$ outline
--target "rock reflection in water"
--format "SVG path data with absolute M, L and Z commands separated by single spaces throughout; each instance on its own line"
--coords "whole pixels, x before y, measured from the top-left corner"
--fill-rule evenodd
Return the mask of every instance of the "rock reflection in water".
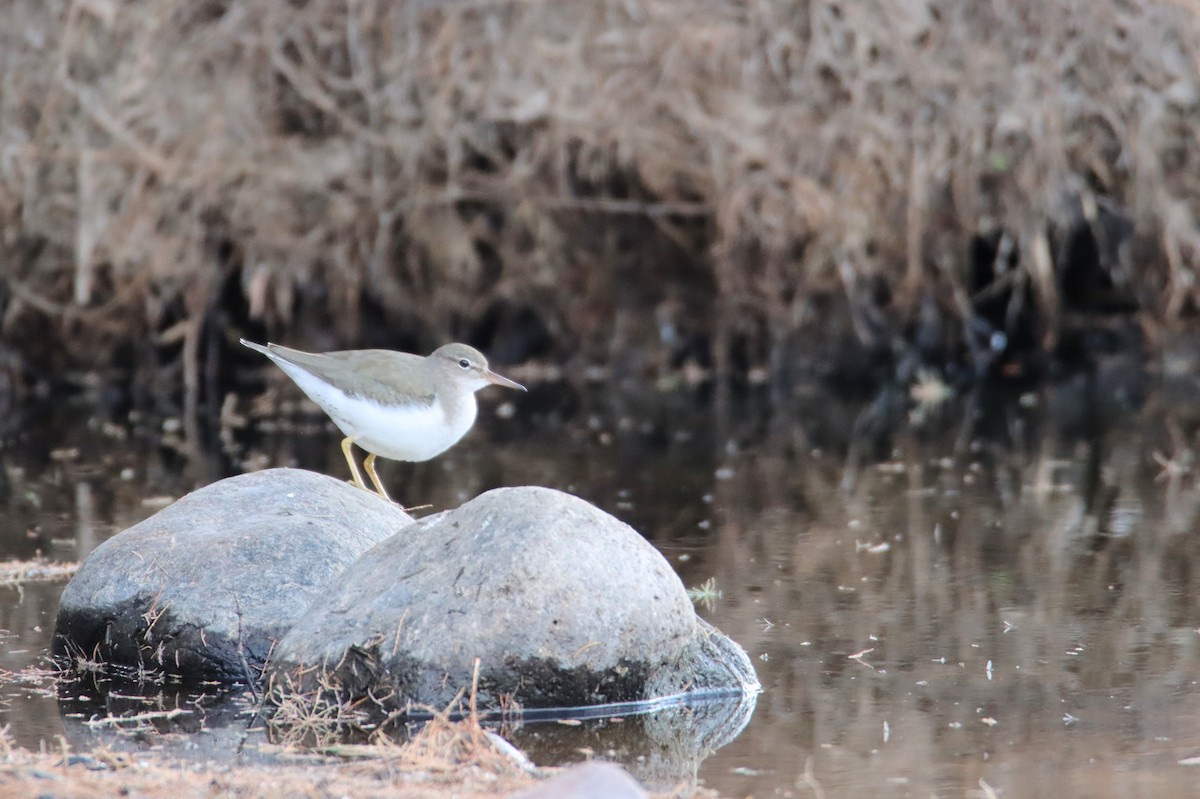
M 621 763 L 644 785 L 653 791 L 668 791 L 676 786 L 695 786 L 700 766 L 709 756 L 737 738 L 753 716 L 757 695 L 748 695 L 679 705 L 643 715 L 620 716 L 572 726 L 543 722 L 521 725 L 512 730 L 510 740 L 538 763 L 570 764 L 594 757 Z

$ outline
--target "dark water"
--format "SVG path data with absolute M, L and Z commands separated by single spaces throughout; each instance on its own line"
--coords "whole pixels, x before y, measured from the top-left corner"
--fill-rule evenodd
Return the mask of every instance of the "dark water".
M 634 525 L 666 555 L 689 587 L 713 580 L 721 595 L 700 612 L 751 652 L 765 690 L 746 729 L 718 750 L 672 766 L 731 796 L 815 795 L 888 797 L 1035 796 L 1185 796 L 1200 794 L 1200 696 L 1200 492 L 1190 466 L 1200 420 L 1197 385 L 1139 375 L 1117 382 L 1081 377 L 1027 393 L 956 398 L 939 410 L 918 413 L 902 393 L 854 403 L 811 392 L 776 403 L 755 395 L 721 402 L 689 395 L 634 397 L 596 389 L 587 397 L 541 388 L 498 416 L 494 396 L 475 431 L 447 456 L 426 465 L 386 464 L 379 470 L 397 498 L 446 508 L 497 485 L 540 484 L 576 492 Z M 238 430 L 208 439 L 188 426 L 91 417 L 92 409 L 59 405 L 53 413 L 13 417 L 2 437 L 0 556 L 76 559 L 166 501 L 247 462 L 253 465 L 297 465 L 339 475 L 345 470 L 336 436 Z M 645 743 L 653 718 L 581 725 L 527 725 L 512 737 L 540 763 L 582 759 L 584 749 L 646 770 L 663 753 Z M 107 739 L 81 722 L 101 708 L 92 700 L 64 700 L 31 684 L 4 682 L 0 717 L 17 743 L 31 748 L 65 735 L 77 746 Z M 40 661 L 49 643 L 60 583 L 0 589 L 0 669 L 17 671 Z M 219 758 L 247 742 L 242 722 L 221 729 L 219 700 L 205 698 L 213 716 L 207 733 L 136 736 L 126 743 Z M 109 697 L 106 709 L 138 710 L 172 703 L 167 685 L 156 699 Z M 324 429 L 315 415 L 298 422 Z

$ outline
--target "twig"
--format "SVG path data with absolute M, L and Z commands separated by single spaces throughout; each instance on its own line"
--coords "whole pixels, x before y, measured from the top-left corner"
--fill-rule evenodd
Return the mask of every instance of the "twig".
M 183 715 L 190 714 L 194 711 L 183 708 L 176 708 L 166 711 L 149 711 L 128 716 L 107 716 L 99 719 L 94 718 L 83 722 L 87 727 L 96 728 L 108 726 L 115 726 L 129 722 L 138 722 L 156 719 L 171 719 Z
M 825 799 L 825 793 L 820 783 L 815 777 L 812 770 L 813 761 L 811 756 L 807 758 L 804 771 L 801 779 L 797 781 L 797 786 L 804 785 L 811 789 L 818 799 Z
M 252 675 L 245 653 L 242 624 L 242 611 L 240 605 L 240 599 L 235 595 L 235 606 L 237 618 L 238 638 L 238 653 L 247 683 L 255 702 L 261 704 L 261 700 L 256 686 L 256 682 Z

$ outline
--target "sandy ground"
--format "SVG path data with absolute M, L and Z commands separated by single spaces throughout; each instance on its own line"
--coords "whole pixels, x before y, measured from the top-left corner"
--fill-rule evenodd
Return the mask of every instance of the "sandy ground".
M 463 799 L 506 796 L 538 781 L 533 776 L 515 773 L 496 774 L 476 766 L 458 767 L 451 772 L 430 770 L 401 770 L 397 765 L 383 760 L 360 763 L 305 763 L 234 767 L 227 765 L 185 764 L 147 755 L 127 756 L 42 754 L 19 750 L 9 753 L 0 767 L 0 795 L 70 799 L 76 797 L 143 797 L 147 799 L 185 799 L 194 797 L 375 797 L 385 793 L 418 799 L 456 797 Z
M 191 797 L 311 797 L 375 797 L 386 794 L 415 799 L 477 799 L 509 796 L 563 770 L 539 768 L 503 739 L 484 730 L 474 718 L 454 721 L 438 716 L 404 744 L 387 741 L 370 745 L 334 744 L 320 751 L 289 746 L 279 747 L 270 763 L 239 764 L 186 761 L 159 752 L 119 752 L 104 747 L 78 754 L 67 749 L 36 751 L 13 746 L 0 728 L 0 797 L 140 797 L 144 799 L 187 799 Z M 661 799 L 680 796 L 715 797 L 712 793 L 681 784 L 671 791 L 655 795 Z
M 180 799 L 226 797 L 273 799 L 402 796 L 406 799 L 490 799 L 505 797 L 539 782 L 538 777 L 519 771 L 498 773 L 478 765 L 443 768 L 415 769 L 384 759 L 356 762 L 304 762 L 242 766 L 183 763 L 154 755 L 117 755 L 101 752 L 83 756 L 13 750 L 4 755 L 0 768 L 0 796 L 66 799 L 105 797 L 137 797 L 141 799 Z M 672 797 L 716 797 L 716 793 L 680 787 L 674 791 L 654 795 L 656 799 Z M 543 776 L 551 776 L 559 771 L 551 768 Z

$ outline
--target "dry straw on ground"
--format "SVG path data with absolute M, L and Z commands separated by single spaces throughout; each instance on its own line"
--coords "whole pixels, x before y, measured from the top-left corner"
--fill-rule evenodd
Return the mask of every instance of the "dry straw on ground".
M 401 768 L 384 757 L 346 763 L 329 757 L 318 762 L 288 762 L 285 757 L 272 764 L 239 765 L 236 769 L 220 763 L 184 763 L 150 752 L 132 754 L 103 749 L 73 755 L 65 746 L 61 751 L 34 752 L 12 746 L 6 737 L 0 737 L 0 794 L 16 796 L 32 796 L 50 793 L 63 799 L 134 795 L 151 799 L 176 799 L 213 796 L 264 797 L 330 796 L 375 797 L 382 791 L 419 799 L 439 799 L 450 795 L 469 799 L 506 796 L 535 782 L 529 775 L 515 771 L 500 774 L 464 766 L 450 773 Z
M 39 559 L 32 560 L 12 560 L 0 561 L 0 586 L 19 586 L 30 582 L 53 581 L 65 581 L 72 577 L 78 568 L 78 563 L 49 562 Z
M 0 229 L 4 249 L 3 335 L 18 352 L 48 356 L 39 367 L 121 366 L 132 351 L 142 363 L 181 362 L 193 402 L 224 327 L 258 319 L 274 331 L 317 323 L 329 344 L 369 340 L 374 321 L 422 345 L 469 333 L 484 336 L 513 309 L 534 308 L 562 351 L 603 356 L 681 325 L 712 343 L 718 367 L 735 352 L 773 367 L 790 344 L 851 336 L 866 347 L 887 348 L 924 314 L 964 323 L 981 300 L 967 270 L 974 236 L 996 250 L 993 292 L 1031 298 L 1042 345 L 1053 345 L 1063 307 L 1061 272 L 1071 225 L 1093 234 L 1099 273 L 1139 304 L 1151 325 L 1167 323 L 1197 308 L 1200 192 L 1200 37 L 1200 8 L 1191 0 L 1021 0 L 998 2 L 777 0 L 747 5 L 723 0 L 566 2 L 481 0 L 436 4 L 352 0 L 16 1 L 0 34 Z M 1109 209 L 1134 223 L 1134 237 L 1115 239 L 1102 220 Z

